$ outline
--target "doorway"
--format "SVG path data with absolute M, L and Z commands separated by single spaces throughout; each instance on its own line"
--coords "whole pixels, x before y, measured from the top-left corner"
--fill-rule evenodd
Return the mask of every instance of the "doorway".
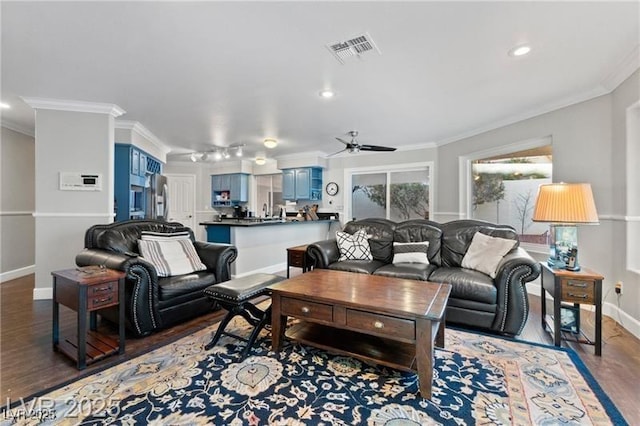
M 167 220 L 181 223 L 196 232 L 195 208 L 196 206 L 195 202 L 196 190 L 195 182 L 196 178 L 195 175 L 177 174 L 166 174 L 169 189 L 168 196 L 168 201 L 169 211 Z

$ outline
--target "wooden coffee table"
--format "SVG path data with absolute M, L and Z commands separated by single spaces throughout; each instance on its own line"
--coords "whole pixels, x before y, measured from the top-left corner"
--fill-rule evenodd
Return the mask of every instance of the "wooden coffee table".
M 287 329 L 285 337 L 335 353 L 351 356 L 364 360 L 406 371 L 417 371 L 421 396 L 430 400 L 433 375 L 433 344 L 444 348 L 445 309 L 451 289 L 450 284 L 443 284 L 338 271 L 318 269 L 271 286 L 272 292 L 272 345 L 275 352 L 281 351 L 288 316 L 302 320 Z

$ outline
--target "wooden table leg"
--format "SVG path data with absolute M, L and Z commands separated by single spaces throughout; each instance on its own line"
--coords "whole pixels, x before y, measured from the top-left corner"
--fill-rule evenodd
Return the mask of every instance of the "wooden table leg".
M 281 314 L 281 300 L 280 296 L 276 294 L 272 294 L 271 315 L 272 350 L 277 353 L 281 351 L 286 325 L 287 317 L 282 315 Z
M 416 323 L 416 361 L 419 383 L 419 390 L 422 398 L 431 399 L 432 395 L 433 367 L 434 362 L 433 353 L 433 348 L 432 321 L 427 319 L 419 319 Z

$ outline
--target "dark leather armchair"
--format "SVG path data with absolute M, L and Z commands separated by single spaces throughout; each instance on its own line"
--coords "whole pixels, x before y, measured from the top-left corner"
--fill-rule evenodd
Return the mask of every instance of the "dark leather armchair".
M 516 245 L 500 262 L 495 278 L 461 266 L 462 260 L 476 232 L 502 238 L 519 240 L 513 227 L 474 220 L 458 220 L 442 224 L 426 220 L 411 220 L 398 223 L 382 219 L 365 219 L 346 223 L 344 231 L 352 234 L 363 228 L 370 237 L 369 242 L 373 260 L 349 260 L 339 261 L 340 253 L 335 239 L 319 241 L 308 246 L 307 252 L 315 268 L 330 269 L 452 284 L 452 289 L 446 312 L 446 322 L 477 327 L 509 335 L 518 335 L 526 323 L 529 307 L 525 284 L 537 278 L 540 273 L 540 265 L 523 249 Z M 393 264 L 393 241 L 400 242 L 429 241 L 427 256 L 430 264 L 411 263 L 403 264 Z
M 109 268 L 126 272 L 125 305 L 126 328 L 136 336 L 148 335 L 154 331 L 198 316 L 213 310 L 215 305 L 204 294 L 204 288 L 230 279 L 230 267 L 237 257 L 237 249 L 231 245 L 195 241 L 192 230 L 179 223 L 153 220 L 132 220 L 116 223 L 94 225 L 85 232 L 85 249 L 75 257 L 77 266 L 103 265 Z M 167 232 L 188 231 L 195 248 L 202 262 L 207 266 L 206 270 L 178 276 L 158 277 L 155 267 L 139 255 L 138 244 L 142 231 Z M 117 322 L 117 311 L 108 309 L 100 311 L 100 315 Z

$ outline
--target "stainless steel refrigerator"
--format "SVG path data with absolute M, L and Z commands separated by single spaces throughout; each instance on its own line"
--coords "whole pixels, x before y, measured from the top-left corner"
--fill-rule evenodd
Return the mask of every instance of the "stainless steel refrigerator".
M 150 180 L 149 185 L 146 189 L 146 211 L 145 218 L 150 219 L 168 220 L 169 212 L 168 184 L 165 176 L 158 174 L 150 175 Z

